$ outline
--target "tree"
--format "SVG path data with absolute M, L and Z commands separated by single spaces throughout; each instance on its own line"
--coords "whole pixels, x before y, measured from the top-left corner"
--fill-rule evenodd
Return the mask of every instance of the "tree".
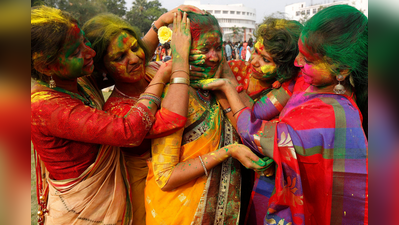
M 234 26 L 235 27 L 231 27 L 231 28 L 233 32 L 232 35 L 233 33 L 233 42 L 235 42 L 238 40 L 236 39 L 241 39 L 241 36 L 243 36 L 239 34 L 243 32 L 241 28 Z
M 78 20 L 80 24 L 83 24 L 88 20 L 94 16 L 100 13 L 107 12 L 106 0 L 44 0 L 39 3 L 52 7 L 57 8 L 64 11 L 69 12 L 74 18 Z
M 119 16 L 122 17 L 124 17 L 126 13 L 126 9 L 125 4 L 126 4 L 125 0 L 109 0 L 105 1 L 105 4 L 108 12 Z
M 163 8 L 159 0 L 148 1 L 146 0 L 136 0 L 133 2 L 133 6 L 131 10 L 126 13 L 126 20 L 131 24 L 139 28 L 142 33 L 148 31 L 151 27 L 151 23 L 156 20 L 163 14 L 167 12 L 167 9 Z

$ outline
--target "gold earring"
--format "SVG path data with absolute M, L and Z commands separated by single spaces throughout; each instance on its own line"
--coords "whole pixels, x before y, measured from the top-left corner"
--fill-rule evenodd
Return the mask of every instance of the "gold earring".
M 49 87 L 51 88 L 55 88 L 56 87 L 56 83 L 53 79 L 51 74 L 51 78 L 49 82 Z
M 343 75 L 339 75 L 335 77 L 337 78 L 335 79 L 337 79 L 339 83 L 334 87 L 333 91 L 337 94 L 344 94 L 346 92 L 345 88 L 340 82 L 344 80 L 345 79 Z

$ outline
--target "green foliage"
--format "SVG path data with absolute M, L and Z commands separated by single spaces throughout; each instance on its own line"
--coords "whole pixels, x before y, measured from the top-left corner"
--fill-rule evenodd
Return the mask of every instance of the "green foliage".
M 122 17 L 126 14 L 126 9 L 125 4 L 126 4 L 125 0 L 107 0 L 105 3 L 105 4 L 107 8 L 108 12 L 116 15 Z
M 107 12 L 112 13 L 121 17 L 123 17 L 126 13 L 125 0 L 31 0 L 31 6 L 41 5 L 45 5 L 57 8 L 68 12 L 82 24 L 83 24 L 88 20 L 94 16 L 98 14 Z
M 126 14 L 126 18 L 129 23 L 139 28 L 140 29 L 140 33 L 143 33 L 149 30 L 151 26 L 151 23 L 156 20 L 163 14 L 167 12 L 167 9 L 163 8 L 159 0 L 148 1 L 146 0 L 137 0 L 133 2 L 133 6 L 131 10 Z

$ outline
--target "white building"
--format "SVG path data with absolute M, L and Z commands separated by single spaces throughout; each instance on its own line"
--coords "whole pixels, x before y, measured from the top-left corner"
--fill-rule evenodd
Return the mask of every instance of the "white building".
M 197 7 L 210 13 L 217 18 L 219 24 L 222 29 L 223 37 L 223 41 L 233 41 L 231 42 L 240 41 L 248 41 L 252 36 L 255 28 L 256 14 L 256 9 L 246 7 L 242 4 L 215 5 L 207 4 L 201 4 L 199 0 L 184 1 L 184 5 L 192 5 Z M 240 28 L 239 34 L 234 37 L 232 27 Z
M 304 19 L 309 19 L 321 9 L 327 7 L 334 5 L 343 4 L 351 5 L 352 6 L 358 9 L 363 12 L 367 17 L 368 15 L 368 0 L 343 0 L 339 1 L 333 0 L 328 0 L 327 3 L 321 4 L 315 4 L 310 6 L 306 6 L 306 2 L 304 2 L 296 3 L 285 6 L 285 13 L 289 19 L 300 21 Z

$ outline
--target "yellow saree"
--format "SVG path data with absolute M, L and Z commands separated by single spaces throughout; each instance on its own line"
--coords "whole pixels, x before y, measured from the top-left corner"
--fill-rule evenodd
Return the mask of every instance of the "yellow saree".
M 171 191 L 166 192 L 161 190 L 168 180 L 175 165 L 208 153 L 239 140 L 230 124 L 223 116 L 221 107 L 210 93 L 206 94 L 191 88 L 189 94 L 189 105 L 188 118 L 185 129 L 163 138 L 153 139 L 152 144 L 152 158 L 150 163 L 145 192 L 146 220 L 148 224 L 238 224 L 240 205 L 240 167 L 239 162 L 230 158 L 211 170 L 208 177 L 203 176 L 193 180 Z

